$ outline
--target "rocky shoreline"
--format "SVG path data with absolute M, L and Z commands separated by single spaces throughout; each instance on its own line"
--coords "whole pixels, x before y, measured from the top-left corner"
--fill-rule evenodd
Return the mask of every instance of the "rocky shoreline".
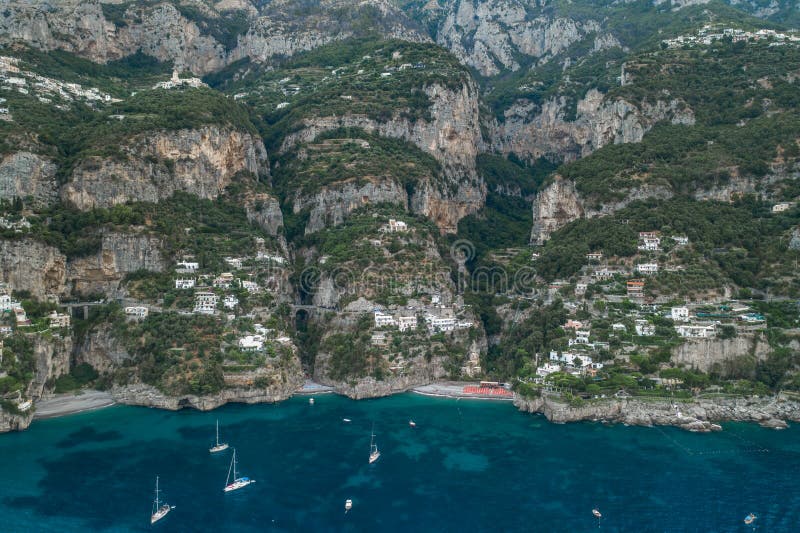
M 686 402 L 632 398 L 613 398 L 591 401 L 579 406 L 571 406 L 553 395 L 534 398 L 515 397 L 514 405 L 522 411 L 543 414 L 550 422 L 561 423 L 584 421 L 599 421 L 641 426 L 675 426 L 693 432 L 721 431 L 720 422 L 738 421 L 759 423 L 762 427 L 781 429 L 788 427 L 786 420 L 800 422 L 800 402 L 779 394 L 771 397 L 696 399 Z
M 788 427 L 787 421 L 800 422 L 800 402 L 783 394 L 768 397 L 695 399 L 688 401 L 673 402 L 661 399 L 633 398 L 609 398 L 588 401 L 579 406 L 573 406 L 553 395 L 531 398 L 525 398 L 515 394 L 512 402 L 520 411 L 541 414 L 554 423 L 593 421 L 640 426 L 673 426 L 694 432 L 709 432 L 722 430 L 720 422 L 736 421 L 757 423 L 766 428 L 781 429 Z M 343 390 L 337 387 L 319 386 L 318 390 L 302 384 L 290 383 L 268 389 L 238 388 L 225 390 L 213 396 L 191 396 L 169 397 L 154 387 L 142 384 L 115 387 L 109 394 L 114 403 L 172 410 L 192 408 L 204 411 L 212 410 L 228 403 L 240 403 L 251 404 L 280 402 L 298 394 L 336 393 L 354 399 L 377 398 L 411 391 L 430 396 L 465 399 L 490 400 L 505 399 L 463 394 L 459 391 L 461 383 L 442 382 L 415 386 L 411 384 L 404 388 L 387 387 L 374 390 Z M 33 412 L 17 415 L 0 411 L 0 433 L 26 430 L 34 418 Z M 63 416 L 73 412 L 66 410 L 50 416 Z

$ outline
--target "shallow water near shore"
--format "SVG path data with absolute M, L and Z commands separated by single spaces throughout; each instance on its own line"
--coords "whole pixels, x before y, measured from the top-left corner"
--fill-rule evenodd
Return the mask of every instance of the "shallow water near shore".
M 696 435 L 674 428 L 607 426 L 598 423 L 550 424 L 542 416 L 519 413 L 510 403 L 446 399 L 407 394 L 382 399 L 355 401 L 329 394 L 316 396 L 314 406 L 301 396 L 276 405 L 231 405 L 206 413 L 188 410 L 177 412 L 122 406 L 50 420 L 37 420 L 26 432 L 0 435 L 0 505 L 3 531 L 381 531 L 598 531 L 598 523 L 590 511 L 597 506 L 602 512 L 601 531 L 753 531 L 742 523 L 747 512 L 756 513 L 758 531 L 796 531 L 800 520 L 800 428 L 776 431 L 739 423 L 723 424 L 723 433 Z M 215 418 L 219 417 L 223 439 L 236 447 L 241 473 L 257 480 L 255 484 L 228 495 L 222 491 L 230 459 L 229 451 L 210 456 Z M 149 517 L 156 474 L 161 478 L 162 497 L 177 508 L 151 529 Z M 372 422 L 382 455 L 374 465 L 367 465 Z M 344 514 L 344 501 L 352 498 L 353 510 Z

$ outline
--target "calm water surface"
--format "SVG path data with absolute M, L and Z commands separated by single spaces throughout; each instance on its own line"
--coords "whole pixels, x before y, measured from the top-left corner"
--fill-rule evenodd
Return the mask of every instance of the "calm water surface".
M 702 436 L 671 428 L 639 428 L 586 423 L 554 426 L 541 417 L 519 413 L 510 403 L 449 400 L 411 395 L 357 402 L 333 395 L 317 396 L 313 406 L 301 397 L 276 405 L 228 406 L 207 414 L 195 411 L 172 412 L 121 406 L 52 420 L 36 421 L 28 431 L 0 436 L 0 530 L 15 532 L 42 531 L 369 531 L 382 532 L 569 531 L 753 531 L 741 521 L 749 511 L 758 515 L 757 531 L 800 531 L 800 428 L 776 432 L 748 424 L 726 424 L 722 433 Z M 211 457 L 215 419 L 219 416 L 224 440 L 237 448 L 241 473 L 256 479 L 257 483 L 234 493 L 222 493 L 230 459 L 229 451 Z M 160 475 L 164 498 L 177 508 L 151 529 L 149 518 L 155 475 Z M 377 464 L 367 465 L 372 422 L 382 454 Z M 599 525 L 590 512 L 596 506 L 605 515 Z M 344 503 L 350 497 L 355 505 L 345 516 Z M 418 423 L 413 430 L 407 423 L 411 417 Z

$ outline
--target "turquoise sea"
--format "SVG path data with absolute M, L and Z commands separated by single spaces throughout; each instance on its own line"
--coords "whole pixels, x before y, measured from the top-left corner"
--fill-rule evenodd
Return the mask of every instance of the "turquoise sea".
M 212 412 L 173 412 L 121 406 L 56 419 L 36 421 L 27 432 L 0 435 L 0 530 L 12 532 L 53 531 L 371 531 L 375 532 L 578 531 L 753 531 L 742 522 L 748 512 L 757 514 L 756 531 L 800 531 L 800 427 L 778 432 L 749 424 L 724 424 L 724 432 L 707 435 L 691 434 L 678 429 L 608 426 L 598 423 L 550 424 L 542 417 L 520 413 L 509 403 L 440 399 L 408 394 L 359 402 L 332 395 L 317 396 L 313 406 L 302 396 L 277 405 L 230 405 Z M 214 439 L 214 421 L 219 416 L 224 440 L 237 448 L 241 472 L 258 482 L 235 493 L 222 493 L 231 455 L 212 456 L 207 452 Z M 158 473 L 165 499 L 177 508 L 152 528 L 149 520 L 155 477 Z M 372 422 L 382 455 L 376 464 L 367 465 Z M 597 506 L 604 515 L 599 523 L 590 513 Z M 345 515 L 343 502 L 350 497 L 354 508 Z

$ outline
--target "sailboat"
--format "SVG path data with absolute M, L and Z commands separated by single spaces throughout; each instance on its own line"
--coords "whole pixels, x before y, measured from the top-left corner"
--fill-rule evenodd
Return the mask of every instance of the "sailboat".
M 347 499 L 345 503 L 345 513 L 352 509 L 353 504 L 351 499 Z
M 370 451 L 369 460 L 369 464 L 371 464 L 378 460 L 380 456 L 380 452 L 377 446 L 374 442 L 374 436 L 375 438 L 374 429 L 374 423 L 373 426 L 371 438 Z
M 216 438 L 215 445 L 209 449 L 210 453 L 217 453 L 228 449 L 229 445 L 226 443 L 220 443 L 219 436 L 219 423 L 217 419 L 216 426 Z
M 159 497 L 159 479 L 157 475 L 156 481 L 155 496 L 152 509 L 151 516 L 151 524 L 155 523 L 163 518 L 175 507 L 165 503 L 161 504 Z
M 226 485 L 224 488 L 224 492 L 228 492 L 240 489 L 256 481 L 247 477 L 239 477 L 237 466 L 236 451 L 234 447 L 232 459 L 227 478 L 226 479 Z M 233 475 L 233 479 L 231 482 L 231 472 Z

